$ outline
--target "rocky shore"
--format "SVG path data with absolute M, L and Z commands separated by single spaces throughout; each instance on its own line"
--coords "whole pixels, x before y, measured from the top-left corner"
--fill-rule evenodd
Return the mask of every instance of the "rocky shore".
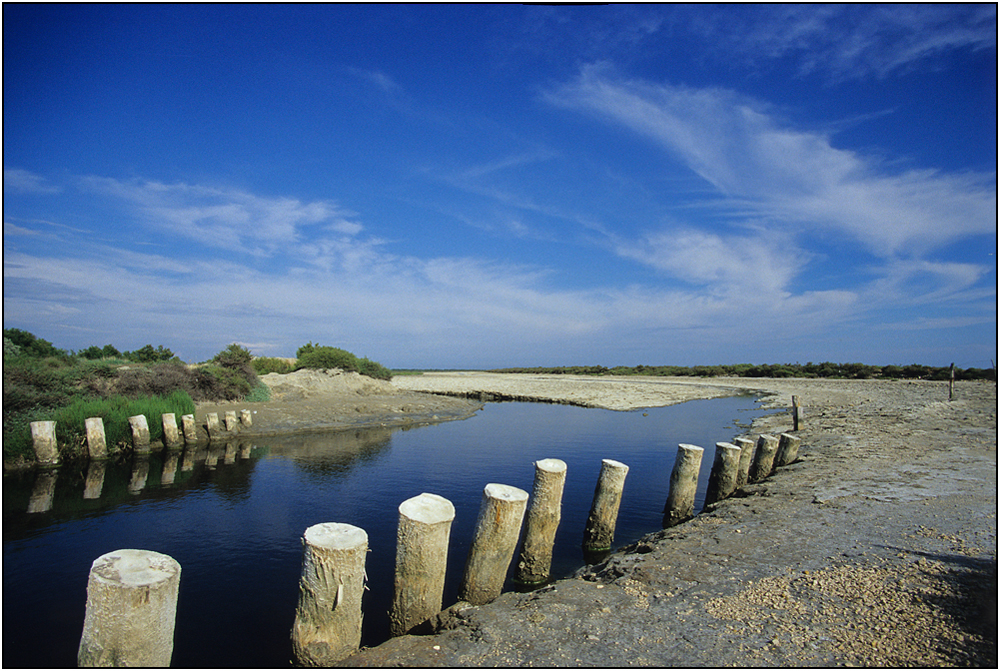
M 620 409 L 646 407 L 743 392 L 765 396 L 770 406 L 788 407 L 794 394 L 805 408 L 800 460 L 677 527 L 654 533 L 572 576 L 530 593 L 507 593 L 485 606 L 454 605 L 436 619 L 437 634 L 399 637 L 344 660 L 348 666 L 893 666 L 997 666 L 997 403 L 995 383 L 956 383 L 954 399 L 949 402 L 947 382 L 733 379 L 603 378 L 449 373 L 397 378 L 393 385 L 408 392 L 431 392 L 481 400 L 526 399 Z M 790 415 L 776 413 L 756 422 L 751 433 L 788 431 Z

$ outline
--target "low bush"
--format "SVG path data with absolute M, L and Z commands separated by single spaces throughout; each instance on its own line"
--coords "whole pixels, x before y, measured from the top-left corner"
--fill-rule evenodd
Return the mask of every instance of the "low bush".
M 257 357 L 252 360 L 252 366 L 258 375 L 263 375 L 271 373 L 286 374 L 292 372 L 296 369 L 296 365 L 284 359 L 272 357 Z
M 351 353 L 339 348 L 318 345 L 311 342 L 297 349 L 297 369 L 329 369 L 336 368 L 350 372 L 356 372 L 377 379 L 388 380 L 392 379 L 392 371 L 378 363 L 365 358 L 359 358 Z

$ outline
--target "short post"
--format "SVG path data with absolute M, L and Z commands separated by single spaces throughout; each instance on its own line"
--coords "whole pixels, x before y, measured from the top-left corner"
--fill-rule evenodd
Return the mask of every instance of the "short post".
M 214 413 L 207 413 L 206 418 L 206 428 L 210 439 L 220 432 L 220 425 L 218 413 L 212 412 Z
M 38 472 L 29 501 L 26 513 L 40 513 L 50 511 L 53 505 L 55 491 L 55 487 L 58 475 L 58 469 L 51 469 Z
M 252 415 L 251 411 L 247 409 L 243 409 L 241 411 L 241 415 L 240 422 L 245 426 L 252 426 Z
M 181 567 L 174 559 L 166 555 L 146 550 L 125 549 L 105 554 L 94 561 L 88 578 L 86 614 L 78 654 L 78 666 L 83 667 L 165 667 L 170 665 Z
M 604 459 L 602 465 L 584 534 L 583 548 L 585 553 L 598 553 L 611 550 L 625 479 L 630 467 L 616 460 Z
M 133 446 L 136 453 L 146 453 L 150 452 L 150 434 L 147 421 L 145 415 L 137 415 L 128 418 L 131 429 Z
M 566 476 L 567 467 L 564 461 L 557 459 L 542 459 L 535 463 L 535 475 L 532 494 L 526 517 L 524 541 L 515 576 L 517 582 L 525 584 L 535 584 L 547 581 L 551 574 L 552 553 L 556 534 L 561 518 L 561 504 Z
M 395 636 L 406 634 L 441 610 L 444 590 L 450 532 L 455 513 L 454 505 L 443 497 L 427 492 L 403 501 L 399 509 L 393 603 L 390 610 L 390 635 Z
M 304 666 L 332 666 L 357 650 L 360 644 L 362 627 L 362 596 L 365 586 L 365 562 L 368 545 L 368 535 L 362 528 L 342 523 L 321 523 L 307 528 L 302 539 L 304 549 L 299 598 L 291 635 L 293 652 L 297 664 Z
M 57 466 L 60 462 L 55 429 L 56 421 L 37 421 L 30 423 L 30 427 L 36 459 L 39 465 L 45 467 Z
M 473 605 L 481 605 L 493 600 L 501 594 L 509 567 L 517 544 L 528 498 L 527 492 L 513 486 L 491 483 L 485 487 L 476 527 L 467 560 L 458 598 Z
M 716 446 L 715 455 L 706 493 L 706 504 L 711 504 L 729 497 L 735 491 L 738 477 L 741 452 L 741 448 L 726 442 L 717 442 Z
M 755 442 L 748 438 L 738 437 L 733 439 L 733 444 L 741 449 L 736 488 L 739 489 L 743 487 L 747 484 L 749 471 L 755 450 Z
M 195 416 L 192 414 L 187 414 L 181 416 L 184 439 L 187 444 L 192 445 L 198 442 L 197 427 L 195 421 Z
M 800 431 L 800 422 L 803 417 L 803 410 L 799 404 L 797 396 L 793 395 L 792 400 L 793 431 Z
M 161 418 L 163 427 L 164 445 L 169 449 L 174 449 L 183 446 L 183 440 L 178 430 L 175 413 L 164 413 Z
M 775 457 L 778 445 L 778 438 L 767 434 L 761 434 L 758 438 L 755 454 L 749 473 L 749 482 L 753 483 L 761 481 L 770 475 L 773 471 Z
M 779 442 L 777 451 L 774 462 L 775 467 L 781 467 L 786 466 L 794 462 L 798 457 L 799 447 L 802 440 L 798 437 L 785 432 L 779 435 Z
M 107 450 L 106 435 L 102 417 L 85 418 L 85 425 L 88 449 L 89 459 L 106 459 L 108 455 Z
M 88 466 L 83 497 L 85 499 L 99 499 L 102 493 L 106 469 L 106 461 L 100 460 L 91 460 Z
M 232 411 L 225 411 L 224 420 L 225 425 L 225 429 L 227 432 L 231 432 L 235 430 L 237 426 L 237 418 L 236 413 L 233 409 Z
M 695 500 L 701 463 L 704 449 L 697 446 L 686 444 L 680 444 L 675 458 L 675 462 L 670 479 L 670 487 L 664 511 L 663 527 L 668 528 L 681 523 L 693 517 Z

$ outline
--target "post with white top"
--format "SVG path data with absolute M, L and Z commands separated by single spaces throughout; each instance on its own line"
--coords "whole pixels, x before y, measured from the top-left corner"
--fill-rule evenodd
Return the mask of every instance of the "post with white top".
M 706 493 L 706 505 L 728 498 L 735 490 L 738 477 L 741 452 L 740 448 L 730 443 L 724 442 L 717 442 L 715 456 Z
M 163 441 L 165 446 L 169 449 L 175 449 L 183 446 L 183 439 L 178 429 L 175 413 L 163 413 L 161 418 L 163 429 Z
M 141 414 L 127 418 L 132 432 L 132 441 L 135 452 L 140 454 L 149 453 L 151 449 L 150 444 L 150 433 L 146 416 Z
M 668 528 L 681 523 L 692 517 L 694 513 L 694 507 L 700 469 L 704 448 L 687 444 L 680 444 L 675 458 L 675 462 L 670 479 L 670 487 L 664 511 L 663 527 Z
M 47 467 L 57 466 L 60 462 L 60 458 L 57 445 L 56 430 L 56 421 L 37 421 L 30 423 L 30 429 L 33 441 L 33 446 L 37 461 L 40 466 Z
M 428 492 L 404 501 L 399 507 L 394 594 L 390 615 L 390 635 L 395 636 L 406 634 L 441 610 L 444 590 L 450 532 L 455 513 L 454 504 L 442 497 Z
M 332 666 L 356 651 L 360 645 L 362 625 L 362 597 L 365 579 L 365 562 L 368 545 L 368 534 L 357 526 L 340 523 L 322 523 L 308 527 L 303 536 L 304 552 L 298 603 L 291 635 L 293 652 L 297 665 L 317 667 Z
M 749 472 L 755 449 L 755 443 L 752 439 L 741 437 L 732 439 L 733 444 L 741 449 L 736 488 L 739 489 L 743 487 L 747 484 L 749 477 Z
M 146 550 L 124 549 L 102 555 L 93 562 L 88 581 L 86 613 L 77 659 L 79 667 L 166 667 L 170 665 L 181 567 L 174 559 L 166 555 Z
M 91 460 L 108 458 L 105 428 L 101 417 L 85 418 L 85 425 L 88 453 Z
M 774 462 L 775 467 L 787 466 L 797 460 L 801 438 L 787 433 L 782 433 L 779 437 L 779 443 Z
M 473 538 L 459 591 L 458 598 L 473 605 L 481 605 L 493 600 L 501 594 L 520 533 L 528 497 L 527 492 L 512 486 L 490 483 L 485 488 Z
M 754 458 L 749 473 L 749 482 L 753 483 L 758 482 L 766 478 L 773 472 L 774 462 L 778 447 L 778 438 L 774 436 L 766 434 L 761 434 L 758 439 Z
M 567 466 L 564 461 L 557 459 L 544 459 L 535 463 L 535 476 L 530 504 L 526 518 L 524 540 L 515 578 L 517 582 L 524 584 L 535 584 L 547 581 L 551 574 L 552 553 L 556 534 L 561 518 L 561 502 L 565 483 Z
M 583 546 L 585 557 L 591 554 L 609 551 L 612 545 L 625 479 L 629 470 L 628 466 L 616 460 L 604 459 L 602 465 L 584 534 Z

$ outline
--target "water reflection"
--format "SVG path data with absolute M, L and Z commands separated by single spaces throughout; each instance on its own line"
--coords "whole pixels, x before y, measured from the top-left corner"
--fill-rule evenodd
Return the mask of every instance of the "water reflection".
M 35 482 L 27 508 L 27 513 L 37 513 L 49 511 L 52 507 L 55 494 L 56 483 L 58 476 L 58 469 L 52 469 L 39 472 Z

